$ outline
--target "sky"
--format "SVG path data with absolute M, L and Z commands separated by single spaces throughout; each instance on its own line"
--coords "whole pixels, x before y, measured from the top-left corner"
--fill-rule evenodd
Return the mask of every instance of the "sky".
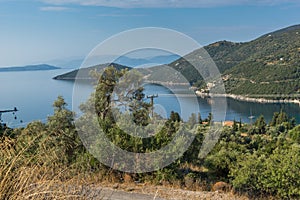
M 172 29 L 183 33 L 193 38 L 202 46 L 221 40 L 228 40 L 236 42 L 242 42 L 249 41 L 269 32 L 292 25 L 300 24 L 300 1 L 296 0 L 179 0 L 0 0 L 0 67 L 29 65 L 30 64 L 47 63 L 51 64 L 55 60 L 65 61 L 74 59 L 83 58 L 97 45 L 108 38 L 123 31 L 135 28 L 150 27 L 159 27 Z

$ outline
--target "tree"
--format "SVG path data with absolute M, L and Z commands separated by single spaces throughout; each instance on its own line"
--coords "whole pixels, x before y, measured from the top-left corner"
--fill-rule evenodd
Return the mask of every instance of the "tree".
M 237 164 L 232 166 L 230 176 L 232 180 L 233 187 L 238 191 L 244 191 L 254 194 L 270 194 L 278 197 L 284 199 L 299 199 L 300 195 L 300 181 L 299 177 L 300 165 L 299 161 L 300 157 L 300 151 L 299 146 L 293 145 L 286 149 L 282 148 L 282 146 L 277 148 L 269 155 L 264 154 L 260 155 L 255 152 L 252 154 L 248 154 L 240 156 L 237 161 Z
M 115 100 L 113 96 L 113 92 L 116 85 L 119 79 L 125 72 L 124 70 L 120 71 L 116 69 L 112 66 L 106 68 L 102 74 L 101 74 L 96 71 L 94 71 L 90 74 L 98 80 L 98 82 L 96 86 L 95 97 L 94 95 L 95 101 L 91 101 L 95 103 L 95 110 L 99 118 L 104 121 L 108 121 L 108 123 L 113 123 L 112 106 L 112 102 Z
M 288 122 L 289 121 L 288 118 L 287 114 L 281 110 L 279 114 L 278 115 L 277 119 L 276 120 L 276 125 L 279 125 L 285 122 Z
M 259 180 L 262 184 L 262 189 L 272 194 L 277 194 L 280 198 L 296 199 L 300 199 L 300 177 L 299 179 L 300 165 L 299 161 L 300 157 L 300 150 L 299 146 L 291 146 L 287 149 L 282 149 L 282 147 L 275 149 L 265 163 L 266 168 L 263 172 L 259 177 Z
M 150 107 L 154 105 L 152 105 L 148 103 L 143 101 L 145 95 L 143 92 L 144 88 L 143 87 L 139 87 L 138 89 L 134 91 L 130 100 L 132 101 L 129 104 L 129 111 L 131 111 L 133 116 L 133 121 L 138 125 L 147 126 L 149 123 L 150 118 L 149 115 Z
M 62 96 L 59 96 L 53 104 L 54 110 L 54 115 L 49 117 L 46 125 L 47 129 L 48 139 L 48 144 L 45 149 L 54 147 L 56 150 L 58 158 L 64 159 L 66 158 L 68 163 L 72 161 L 77 147 L 81 145 L 79 138 L 75 129 L 74 118 L 75 114 L 71 111 L 66 108 L 67 104 Z
M 276 111 L 273 115 L 272 120 L 270 122 L 270 126 L 276 126 L 277 124 L 277 119 L 279 115 L 278 111 L 277 113 Z
M 187 122 L 190 128 L 192 129 L 197 123 L 197 118 L 195 112 L 194 114 L 193 112 L 189 118 L 188 122 Z
M 170 117 L 169 118 L 165 123 L 165 125 L 162 131 L 161 133 L 160 131 L 161 136 L 160 136 L 159 140 L 161 140 L 163 138 L 164 138 L 163 140 L 166 140 L 166 138 L 162 136 L 163 135 L 167 136 L 167 140 L 171 137 L 177 132 L 180 125 L 181 120 L 180 116 L 177 112 L 171 111 Z
M 288 132 L 289 137 L 295 142 L 298 142 L 296 143 L 300 144 L 300 126 L 298 126 L 294 128 Z
M 253 154 L 248 153 L 246 154 L 238 157 L 236 164 L 231 166 L 230 171 L 230 176 L 232 180 L 231 182 L 232 182 L 233 187 L 236 191 L 243 192 L 248 192 L 251 194 L 255 195 L 260 192 L 261 188 L 261 186 L 259 182 L 258 181 L 258 176 L 264 172 L 265 168 L 264 164 L 266 159 L 265 156 L 260 156 L 255 153 Z
M 151 106 L 150 104 L 144 101 L 145 94 L 144 93 L 144 88 L 141 86 L 142 82 L 142 75 L 137 71 L 133 69 L 129 71 L 127 70 L 119 70 L 112 66 L 106 68 L 102 74 L 100 74 L 96 71 L 93 72 L 93 76 L 99 80 L 96 87 L 95 97 L 94 101 L 90 101 L 95 103 L 95 109 L 102 124 L 107 128 L 111 127 L 115 123 L 112 111 L 117 111 L 116 108 L 121 107 L 125 108 L 125 111 L 129 110 L 133 116 L 134 122 L 138 125 L 142 125 L 144 126 L 148 124 L 149 116 L 149 109 Z M 89 106 L 82 106 L 83 110 Z
M 288 122 L 289 120 L 287 115 L 281 108 L 281 111 L 279 112 L 275 112 L 273 116 L 271 121 L 270 122 L 270 126 L 273 126 L 280 125 L 285 122 Z
M 226 178 L 229 173 L 232 166 L 236 165 L 236 161 L 239 156 L 240 155 L 241 155 L 243 151 L 245 151 L 243 146 L 231 141 L 227 142 L 223 141 L 220 141 L 214 148 L 212 152 L 206 157 L 205 161 L 205 165 L 208 169 L 212 170 L 218 175 Z
M 264 118 L 262 114 L 257 120 L 256 119 L 255 125 L 257 128 L 257 132 L 258 134 L 262 134 L 266 133 L 266 123 Z
M 235 132 L 239 130 L 239 127 L 235 119 L 233 122 L 232 130 Z
M 180 116 L 177 112 L 171 111 L 170 118 L 169 120 L 172 122 L 180 122 L 181 120 Z
M 54 111 L 54 115 L 49 117 L 48 116 L 48 121 L 47 126 L 48 124 L 48 129 L 52 132 L 58 132 L 64 129 L 74 129 L 74 113 L 66 108 L 67 104 L 62 96 L 58 96 L 57 100 L 53 103 Z
M 242 119 L 240 117 L 239 126 L 239 130 L 243 129 L 242 128 Z
M 201 124 L 202 124 L 203 120 L 202 121 L 201 115 L 202 114 L 198 113 L 198 123 Z
M 213 118 L 212 113 L 209 113 L 209 114 L 206 120 L 209 124 L 213 121 Z
M 112 66 L 105 68 L 102 74 L 96 71 L 93 72 L 93 76 L 98 80 L 95 93 L 91 95 L 88 101 L 80 107 L 84 114 L 79 120 L 81 124 L 92 119 L 96 128 L 99 124 L 101 128 L 101 134 L 104 134 L 114 144 L 122 149 L 133 152 L 144 152 L 146 148 L 145 147 L 149 148 L 150 144 L 154 143 L 154 139 L 151 140 L 147 138 L 133 137 L 138 134 L 143 134 L 148 136 L 151 134 L 156 135 L 152 131 L 156 129 L 150 125 L 149 127 L 150 118 L 149 114 L 151 109 L 151 104 L 145 101 L 144 89 L 142 86 L 142 80 L 143 76 L 137 71 L 133 69 L 131 70 L 119 70 Z M 98 130 L 94 130 L 92 125 L 90 130 L 89 127 L 84 127 L 93 133 L 97 134 Z M 100 139 L 96 141 L 97 145 L 107 145 Z

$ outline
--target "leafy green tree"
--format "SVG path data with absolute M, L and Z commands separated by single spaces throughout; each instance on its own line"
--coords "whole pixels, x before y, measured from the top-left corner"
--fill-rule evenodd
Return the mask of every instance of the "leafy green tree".
M 47 129 L 48 139 L 48 148 L 54 147 L 56 150 L 58 158 L 64 159 L 64 155 L 66 155 L 67 162 L 71 162 L 74 158 L 76 149 L 81 143 L 75 129 L 74 120 L 74 113 L 66 108 L 67 104 L 62 96 L 59 96 L 53 104 L 54 110 L 54 115 L 49 117 L 46 125 Z
M 198 113 L 198 123 L 201 124 L 202 124 L 203 121 L 200 113 Z
M 131 111 L 133 116 L 134 122 L 138 125 L 147 126 L 149 123 L 150 118 L 149 115 L 149 111 L 151 106 L 154 106 L 148 103 L 143 101 L 145 95 L 143 92 L 144 88 L 143 87 L 139 87 L 138 89 L 134 91 L 132 96 L 131 101 L 129 104 L 129 111 Z
M 111 128 L 115 122 L 114 123 L 113 110 L 117 112 L 116 108 L 121 106 L 125 107 L 125 110 L 129 110 L 133 116 L 134 122 L 138 125 L 147 125 L 149 120 L 149 110 L 151 106 L 150 104 L 144 101 L 145 94 L 143 93 L 144 89 L 141 85 L 142 75 L 138 72 L 134 70 L 119 70 L 112 66 L 106 68 L 102 74 L 99 74 L 96 70 L 91 74 L 98 80 L 94 97 L 90 102 L 95 102 L 94 106 L 100 120 L 104 129 Z M 84 105 L 81 107 L 83 111 L 87 111 L 91 105 Z
M 212 113 L 209 113 L 208 116 L 205 121 L 209 122 L 207 123 L 210 124 L 211 124 L 213 120 L 213 116 Z
M 275 194 L 281 198 L 296 199 L 300 198 L 300 180 L 299 176 L 300 168 L 300 150 L 299 146 L 292 146 L 287 149 L 281 149 L 277 148 L 272 154 L 265 162 L 265 169 L 259 177 L 258 181 L 262 183 L 262 187 L 261 189 L 271 194 Z
M 170 121 L 174 122 L 178 122 L 182 121 L 179 114 L 177 112 L 171 111 L 170 117 Z
M 266 132 L 266 125 L 267 125 L 263 116 L 262 114 L 256 121 L 254 125 L 257 127 L 257 133 L 260 134 L 265 134 Z
M 254 195 L 265 194 L 276 196 L 280 198 L 289 199 L 298 199 L 300 196 L 300 181 L 299 176 L 300 166 L 299 161 L 300 157 L 300 150 L 298 145 L 293 145 L 286 149 L 282 148 L 278 148 L 269 155 L 262 154 L 260 155 L 256 153 L 243 155 L 238 160 L 236 165 L 232 166 L 230 175 L 232 179 L 233 186 L 236 190 L 251 193 Z
M 279 112 L 275 112 L 273 116 L 271 121 L 270 122 L 270 126 L 273 126 L 280 125 L 285 122 L 289 122 L 289 119 L 286 113 L 282 110 Z
M 281 110 L 279 114 L 278 115 L 277 119 L 276 120 L 276 124 L 279 125 L 285 122 L 288 122 L 289 120 L 287 114 Z
M 102 74 L 101 74 L 96 71 L 92 72 L 93 77 L 94 77 L 98 80 L 94 97 L 94 101 L 95 105 L 87 105 L 90 106 L 94 106 L 99 118 L 104 122 L 108 122 L 105 124 L 113 123 L 112 104 L 114 101 L 113 92 L 116 85 L 120 77 L 125 73 L 124 71 L 120 71 L 113 67 L 113 66 L 109 66 L 111 67 L 106 68 Z M 84 107 L 82 107 L 83 109 L 84 111 Z
M 298 126 L 289 131 L 288 136 L 295 142 L 299 144 L 300 144 L 300 126 Z
M 228 175 L 230 171 L 231 167 L 235 165 L 238 157 L 240 156 L 242 152 L 245 152 L 245 147 L 234 142 L 226 142 L 222 140 L 221 140 L 207 157 L 205 160 L 205 166 L 207 166 L 210 170 L 214 171 L 217 175 L 222 177 L 227 178 Z
M 202 126 L 195 127 L 197 128 L 195 129 L 197 130 L 192 132 L 196 135 L 195 136 L 194 140 L 188 149 L 184 154 L 185 155 L 181 158 L 181 162 L 184 163 L 191 163 L 197 166 L 197 165 L 200 166 L 203 164 L 203 160 L 201 159 L 199 159 L 199 152 L 203 143 L 205 132 L 206 131 L 204 127 Z
M 254 196 L 259 193 L 262 187 L 261 183 L 258 182 L 259 178 L 259 175 L 263 173 L 265 169 L 265 168 L 264 164 L 266 159 L 265 156 L 260 156 L 256 153 L 252 154 L 248 153 L 247 154 L 241 155 L 238 158 L 236 164 L 231 166 L 230 173 L 229 177 L 231 177 L 232 181 L 231 181 L 235 190 L 241 192 L 247 192 L 254 195 Z
M 275 112 L 273 115 L 272 120 L 270 122 L 270 126 L 276 126 L 277 125 L 277 121 L 279 114 L 279 112 Z
M 48 118 L 47 126 L 48 124 L 48 130 L 54 133 L 61 134 L 58 132 L 61 132 L 66 129 L 74 129 L 74 113 L 66 108 L 67 104 L 62 96 L 59 96 L 55 102 L 53 103 L 54 111 L 54 115 L 49 117 Z
M 131 136 L 140 133 L 140 126 L 145 126 L 149 125 L 150 118 L 149 114 L 152 105 L 146 102 L 145 99 L 144 89 L 142 86 L 142 75 L 134 69 L 130 70 L 119 70 L 112 66 L 105 68 L 101 75 L 96 70 L 93 75 L 98 80 L 95 93 L 90 97 L 89 101 L 80 107 L 84 114 L 84 116 L 80 119 L 89 120 L 92 111 L 96 111 L 98 119 L 96 119 L 107 137 L 117 146 L 125 150 L 135 152 L 145 152 L 147 148 L 151 149 L 150 144 L 155 144 L 155 140 L 153 137 L 150 139 Z M 97 140 L 98 145 L 103 145 L 103 142 Z M 132 135 L 128 134 L 125 130 L 129 131 L 133 131 Z M 134 123 L 129 123 L 128 120 L 133 120 Z M 115 119 L 118 119 L 118 127 Z M 145 127 L 147 133 L 148 127 Z M 94 105 L 95 109 L 92 109 Z
M 187 123 L 191 129 L 197 124 L 199 124 L 197 122 L 197 118 L 195 113 L 192 113 L 190 117 L 189 118 Z
M 240 132 L 242 129 L 242 119 L 240 118 L 239 125 L 238 128 Z
M 165 126 L 165 127 L 162 134 L 167 134 L 168 138 L 172 138 L 170 137 L 177 132 L 180 125 L 181 120 L 180 116 L 177 112 L 171 111 L 170 118 L 166 121 Z
M 234 119 L 233 124 L 232 130 L 235 132 L 239 130 L 239 127 L 236 121 Z

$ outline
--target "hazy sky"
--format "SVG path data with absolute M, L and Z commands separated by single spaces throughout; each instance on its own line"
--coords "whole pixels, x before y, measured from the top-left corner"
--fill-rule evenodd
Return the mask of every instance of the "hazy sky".
M 185 33 L 198 41 L 202 46 L 219 40 L 248 41 L 268 32 L 281 28 L 300 23 L 300 0 L 294 0 L 179 0 L 26 0 L 0 0 L 0 67 L 41 63 L 57 59 L 73 59 L 77 57 L 84 57 L 98 44 L 105 39 L 122 31 L 134 28 L 147 27 L 161 27 L 173 29 Z

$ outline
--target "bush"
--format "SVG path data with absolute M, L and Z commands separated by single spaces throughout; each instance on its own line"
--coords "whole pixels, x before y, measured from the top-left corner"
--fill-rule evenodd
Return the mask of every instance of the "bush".
M 243 192 L 247 191 L 253 194 L 265 194 L 272 195 L 276 196 L 280 198 L 291 199 L 295 199 L 300 198 L 300 180 L 299 176 L 300 168 L 300 149 L 299 145 L 293 145 L 286 149 L 282 149 L 278 148 L 268 157 L 264 156 L 266 155 L 249 154 L 238 160 L 238 165 L 231 169 L 232 184 L 235 190 Z

